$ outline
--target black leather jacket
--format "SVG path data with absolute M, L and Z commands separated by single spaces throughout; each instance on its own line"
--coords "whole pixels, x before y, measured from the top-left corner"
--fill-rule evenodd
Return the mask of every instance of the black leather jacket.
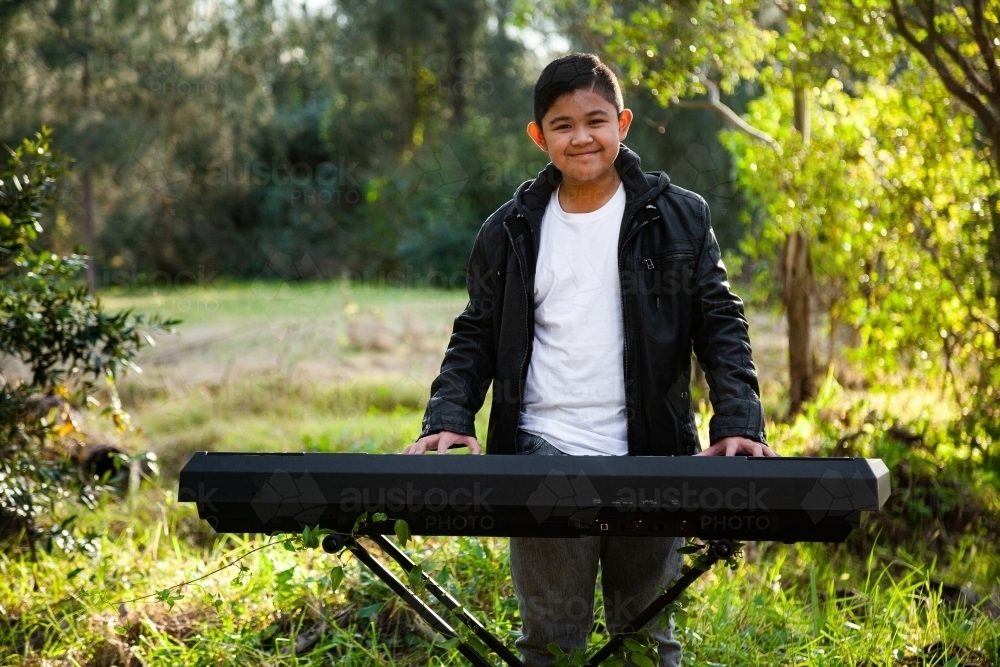
M 765 443 L 763 414 L 742 301 L 731 292 L 706 203 L 701 196 L 671 184 L 665 172 L 642 173 L 638 156 L 622 144 L 614 164 L 625 186 L 626 202 L 618 250 L 624 338 L 623 353 L 629 455 L 688 455 L 700 450 L 689 393 L 691 346 L 705 372 L 714 412 L 710 425 L 711 442 L 734 435 Z M 424 415 L 421 437 L 444 430 L 475 436 L 474 419 L 492 383 L 493 393 L 486 448 L 488 454 L 512 454 L 534 336 L 534 280 L 541 219 L 562 174 L 551 162 L 536 178 L 520 185 L 513 198 L 488 218 L 477 235 L 467 271 L 468 305 L 454 321 L 453 333 Z

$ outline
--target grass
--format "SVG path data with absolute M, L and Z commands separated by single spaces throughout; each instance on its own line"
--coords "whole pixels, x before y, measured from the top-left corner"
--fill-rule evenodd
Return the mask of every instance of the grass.
M 368 572 L 345 556 L 346 580 L 333 592 L 329 578 L 336 559 L 317 550 L 290 552 L 274 546 L 245 557 L 246 576 L 234 565 L 182 589 L 172 606 L 153 597 L 123 603 L 202 576 L 265 543 L 265 537 L 212 535 L 189 505 L 175 503 L 176 472 L 193 450 L 396 451 L 417 435 L 428 386 L 440 362 L 453 316 L 464 306 L 463 294 L 328 284 L 258 284 L 114 294 L 104 300 L 110 307 L 157 311 L 184 318 L 179 336 L 165 338 L 139 361 L 145 372 L 121 383 L 122 397 L 140 431 L 121 438 L 95 420 L 86 425 L 93 434 L 158 454 L 165 472 L 131 499 L 112 499 L 80 518 L 81 529 L 95 533 L 94 551 L 73 556 L 40 554 L 36 562 L 17 550 L 0 554 L 0 665 L 459 665 L 465 662 L 453 649 L 445 648 Z M 840 435 L 856 432 L 851 453 L 880 456 L 913 483 L 898 493 L 890 510 L 842 545 L 751 544 L 745 565 L 734 572 L 717 567 L 696 584 L 680 634 L 685 648 L 685 665 L 1000 665 L 1000 631 L 994 614 L 1000 601 L 1000 556 L 994 523 L 1000 514 L 995 478 L 951 452 L 956 464 L 946 467 L 934 457 L 948 448 L 907 446 L 892 438 L 888 416 L 944 422 L 950 417 L 938 394 L 921 388 L 864 396 L 829 382 L 812 410 L 794 423 L 768 425 L 781 452 L 829 453 Z M 511 645 L 519 625 L 503 540 L 427 539 L 412 544 L 408 551 Z M 754 339 L 767 403 L 780 401 L 780 327 L 765 313 L 750 314 L 764 334 Z M 981 593 L 978 605 L 948 594 L 940 581 Z M 315 644 L 296 655 L 289 647 L 305 636 L 315 636 Z M 704 405 L 698 421 L 705 438 L 710 411 Z M 478 422 L 484 434 L 489 401 Z
M 209 535 L 190 506 L 175 504 L 170 489 L 147 489 L 134 507 L 112 502 L 85 522 L 103 531 L 92 557 L 41 556 L 37 562 L 8 554 L 0 557 L 0 645 L 8 648 L 4 664 L 118 664 L 131 651 L 152 665 L 329 664 L 383 665 L 464 664 L 456 652 L 436 645 L 414 629 L 418 625 L 412 614 L 358 564 L 345 558 L 347 581 L 331 593 L 328 574 L 336 559 L 319 551 L 289 552 L 277 547 L 256 552 L 244 560 L 250 573 L 236 586 L 236 566 L 187 587 L 172 608 L 153 599 L 121 603 L 209 572 L 263 542 L 263 538 Z M 942 647 L 954 661 L 933 664 L 996 665 L 1000 627 L 981 610 L 952 606 L 942 600 L 931 579 L 949 575 L 947 566 L 877 547 L 866 561 L 842 546 L 760 544 L 750 563 L 733 572 L 717 567 L 696 585 L 681 634 L 689 665 L 860 665 L 927 664 L 919 658 Z M 503 540 L 427 539 L 408 550 L 428 571 L 441 580 L 500 636 L 511 642 L 518 624 Z M 981 583 L 987 573 L 974 564 L 997 558 L 981 545 L 978 560 L 968 559 L 970 544 L 951 553 L 962 564 L 954 571 Z M 320 621 L 329 625 L 319 641 L 302 655 L 289 655 L 283 650 Z

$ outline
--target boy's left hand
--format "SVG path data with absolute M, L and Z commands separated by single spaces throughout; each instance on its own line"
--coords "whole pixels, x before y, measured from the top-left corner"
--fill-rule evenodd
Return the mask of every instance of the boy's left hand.
M 778 457 L 779 455 L 771 450 L 767 445 L 741 437 L 734 436 L 721 439 L 713 444 L 708 448 L 694 455 L 697 456 L 730 456 L 743 455 L 773 457 Z

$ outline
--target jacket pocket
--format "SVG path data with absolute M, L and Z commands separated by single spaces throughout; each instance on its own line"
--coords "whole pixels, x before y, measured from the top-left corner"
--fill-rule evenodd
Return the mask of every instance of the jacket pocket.
M 636 261 L 636 285 L 644 335 L 648 339 L 666 344 L 675 344 L 690 339 L 691 302 L 696 290 L 694 282 L 694 252 L 689 249 L 678 249 L 654 255 L 640 256 Z

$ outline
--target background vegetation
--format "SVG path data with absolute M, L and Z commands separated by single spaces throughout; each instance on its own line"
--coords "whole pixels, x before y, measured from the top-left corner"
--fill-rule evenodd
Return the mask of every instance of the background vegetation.
M 0 178 L 0 657 L 6 664 L 459 664 L 460 658 L 352 560 L 264 546 L 265 538 L 213 535 L 175 495 L 176 474 L 192 450 L 396 451 L 413 438 L 454 317 L 464 304 L 464 267 L 472 237 L 483 219 L 547 161 L 524 137 L 534 80 L 547 58 L 572 48 L 598 52 L 617 69 L 635 120 L 627 142 L 653 168 L 707 197 L 737 290 L 746 298 L 772 443 L 784 454 L 881 456 L 893 472 L 891 505 L 842 546 L 750 544 L 741 570 L 716 572 L 699 584 L 679 621 L 690 665 L 1000 665 L 1000 442 L 998 335 L 1000 312 L 1000 9 L 993 2 L 759 2 L 694 0 L 682 3 L 497 0 L 403 0 L 287 3 L 166 0 L 13 0 L 0 5 L 0 139 L 11 147 Z M 503 540 L 426 540 L 410 551 L 510 642 L 519 626 Z M 703 440 L 711 410 L 702 384 L 694 388 Z

